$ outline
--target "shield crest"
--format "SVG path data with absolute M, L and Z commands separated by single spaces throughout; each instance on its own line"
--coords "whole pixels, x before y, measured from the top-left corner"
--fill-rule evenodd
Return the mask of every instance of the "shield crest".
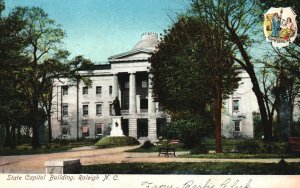
M 281 8 L 283 7 L 276 8 L 272 7 L 265 13 L 264 18 L 264 32 L 267 42 L 271 42 L 274 47 L 283 47 L 287 46 L 294 41 L 297 35 L 297 30 L 296 15 L 294 11 L 289 7 L 287 7 Z

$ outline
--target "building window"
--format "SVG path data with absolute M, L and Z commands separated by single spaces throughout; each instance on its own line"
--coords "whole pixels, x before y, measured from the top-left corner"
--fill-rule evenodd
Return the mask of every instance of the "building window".
M 109 86 L 109 93 L 111 96 L 112 92 L 112 86 Z
M 88 105 L 83 105 L 83 115 L 88 115 Z
M 85 137 L 89 136 L 89 128 L 88 124 L 83 124 L 82 127 L 82 136 Z
M 236 132 L 240 132 L 241 130 L 240 125 L 240 121 L 234 121 L 234 131 Z
M 82 89 L 83 93 L 83 95 L 89 94 L 88 93 L 88 87 L 83 87 L 83 91 Z
M 140 87 L 144 88 L 147 88 L 147 80 L 143 80 L 142 82 L 142 86 Z
M 102 115 L 102 104 L 96 104 L 96 115 Z
M 96 94 L 101 94 L 102 92 L 102 87 L 100 86 L 96 86 Z
M 62 135 L 68 135 L 68 129 L 66 128 L 62 128 Z
M 113 104 L 109 104 L 109 109 L 110 115 L 113 115 L 114 114 L 113 109 Z
M 123 86 L 127 89 L 129 89 L 129 82 L 125 82 L 125 86 Z
M 103 128 L 102 130 L 102 124 L 101 123 L 97 123 L 96 125 L 95 123 L 95 132 L 96 136 L 99 136 L 103 134 L 102 132 Z
M 239 104 L 239 100 L 233 100 L 233 111 L 239 111 L 240 107 Z
M 61 130 L 62 136 L 67 136 L 69 133 L 69 127 L 68 122 L 64 121 L 62 121 Z
M 62 86 L 62 91 L 63 95 L 68 95 L 68 86 Z
M 68 105 L 67 104 L 63 104 L 63 116 L 68 116 Z

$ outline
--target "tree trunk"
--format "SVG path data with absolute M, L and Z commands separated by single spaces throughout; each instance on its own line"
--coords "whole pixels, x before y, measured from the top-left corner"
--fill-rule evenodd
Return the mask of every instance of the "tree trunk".
M 267 141 L 271 141 L 272 139 L 272 123 L 271 125 L 268 119 L 267 111 L 265 106 L 262 92 L 260 90 L 258 81 L 253 68 L 248 68 L 246 70 L 250 77 L 253 87 L 252 89 L 255 94 L 257 99 L 260 112 L 261 116 L 262 123 L 264 127 L 264 140 Z
M 267 112 L 267 110 L 264 103 L 264 97 L 260 89 L 258 80 L 257 79 L 254 69 L 247 52 L 244 48 L 243 44 L 235 30 L 231 27 L 230 27 L 229 23 L 225 23 L 227 24 L 226 26 L 231 36 L 232 40 L 237 46 L 241 55 L 243 58 L 244 62 L 240 61 L 236 61 L 246 70 L 251 80 L 253 87 L 252 89 L 256 96 L 260 112 L 261 118 L 262 123 L 264 127 L 264 140 L 267 141 L 271 141 L 272 139 L 272 126 L 269 122 Z
M 8 123 L 5 127 L 6 134 L 5 137 L 4 147 L 10 147 L 11 145 L 11 135 L 10 126 Z
M 280 141 L 287 141 L 289 136 L 291 136 L 292 119 L 293 115 L 292 113 L 292 109 L 289 102 L 285 99 L 284 100 L 283 96 L 279 103 L 278 120 L 279 120 L 278 124 L 279 138 Z
M 21 145 L 21 127 L 19 124 L 17 129 L 18 131 L 18 145 Z
M 31 126 L 32 124 L 32 149 L 36 149 L 41 147 L 41 146 L 39 138 L 39 123 L 38 118 L 39 120 L 38 105 L 38 98 L 35 98 L 33 104 L 31 113 L 32 117 L 31 122 L 32 120 Z
M 222 100 L 222 96 L 221 87 L 218 83 L 218 80 L 216 80 L 214 84 L 214 110 L 215 128 L 215 135 L 216 149 L 216 153 L 222 153 L 222 139 L 221 122 L 221 116 Z
M 51 117 L 51 112 L 47 112 L 48 124 L 48 147 L 51 148 L 52 133 Z
M 14 149 L 16 148 L 16 129 L 15 125 L 12 125 L 11 136 L 12 134 L 12 139 L 11 148 Z

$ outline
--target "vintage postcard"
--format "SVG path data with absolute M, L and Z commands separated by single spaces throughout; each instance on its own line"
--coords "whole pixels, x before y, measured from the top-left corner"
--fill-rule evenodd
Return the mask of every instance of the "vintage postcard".
M 89 187 L 190 188 L 247 188 L 300 187 L 300 77 L 299 65 L 300 47 L 297 29 L 297 15 L 300 11 L 298 2 L 292 1 L 226 0 L 55 0 L 0 0 L 0 183 L 5 187 L 52 187 L 56 186 Z

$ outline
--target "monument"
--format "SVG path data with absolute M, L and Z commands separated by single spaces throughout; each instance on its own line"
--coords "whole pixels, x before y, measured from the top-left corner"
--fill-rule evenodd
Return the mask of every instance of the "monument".
M 118 99 L 118 98 L 117 96 L 113 102 L 113 104 L 115 112 L 115 116 L 112 117 L 112 122 L 111 126 L 112 125 L 111 129 L 110 136 L 124 136 L 121 124 L 121 120 L 122 118 L 120 110 L 120 103 Z
M 112 117 L 112 125 L 111 129 L 110 136 L 124 136 L 121 124 L 121 118 L 123 117 L 119 116 L 116 116 Z

